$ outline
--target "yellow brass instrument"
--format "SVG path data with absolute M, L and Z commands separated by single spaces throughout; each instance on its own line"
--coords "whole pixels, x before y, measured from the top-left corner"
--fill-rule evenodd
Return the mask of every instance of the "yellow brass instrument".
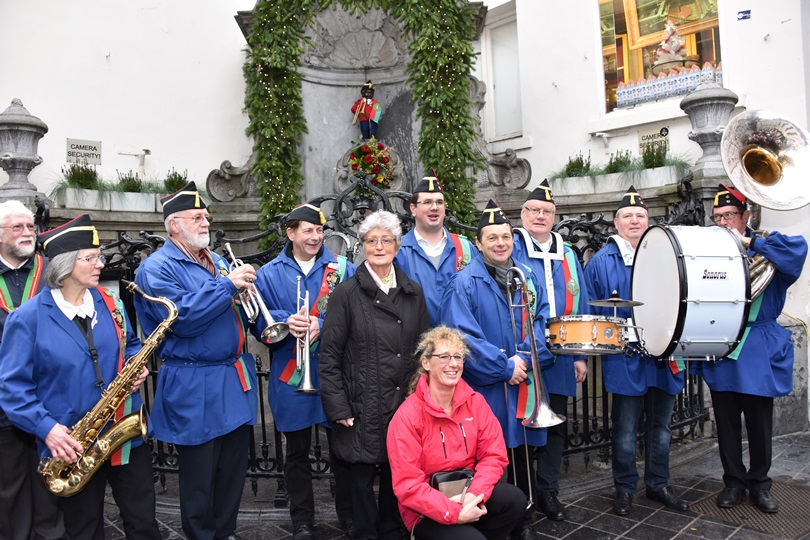
M 281 322 L 276 322 L 271 315 L 263 300 L 257 290 L 245 288 L 239 291 L 239 297 L 243 308 L 248 318 L 249 322 L 255 323 L 259 316 L 263 316 L 266 323 L 266 327 L 261 334 L 261 340 L 266 343 L 275 343 L 282 340 L 288 335 L 289 331 L 288 324 Z M 235 257 L 230 245 L 227 241 L 224 246 L 228 254 L 232 261 L 230 265 L 230 270 L 240 267 L 244 265 L 243 261 Z
M 810 204 L 810 195 L 805 178 L 810 168 L 810 153 L 808 149 L 810 134 L 804 127 L 768 111 L 748 111 L 733 118 L 724 130 L 721 142 L 721 157 L 725 170 L 734 186 L 751 201 L 767 208 L 778 210 L 794 210 Z M 766 259 L 758 254 L 749 259 L 749 272 L 751 284 L 751 300 L 755 299 L 765 290 L 775 274 L 774 266 Z M 767 237 L 767 231 L 756 231 L 756 236 Z
M 73 464 L 52 457 L 41 460 L 38 469 L 48 489 L 56 495 L 66 497 L 74 495 L 83 489 L 87 483 L 114 451 L 136 436 L 146 437 L 148 428 L 143 405 L 138 412 L 128 415 L 116 422 L 102 435 L 103 428 L 113 419 L 117 408 L 130 395 L 132 386 L 179 314 L 174 303 L 166 298 L 148 296 L 133 282 L 124 281 L 127 290 L 141 295 L 147 300 L 161 304 L 167 309 L 167 316 L 143 343 L 142 349 L 128 360 L 116 377 L 102 393 L 100 401 L 78 422 L 70 429 L 70 436 L 80 444 L 84 450 Z
M 311 378 L 310 350 L 311 342 L 310 327 L 308 326 L 303 338 L 298 338 L 296 344 L 296 368 L 299 373 L 303 371 L 301 383 L 297 391 L 302 393 L 315 394 L 318 390 L 313 386 Z M 304 314 L 309 317 L 310 308 L 309 291 L 305 290 L 304 298 L 301 297 L 301 283 L 302 279 L 300 275 L 297 278 L 297 312 L 299 313 L 303 310 Z
M 539 364 L 539 357 L 536 345 L 535 334 L 533 326 L 534 315 L 531 310 L 531 304 L 525 275 L 519 267 L 512 267 L 507 272 L 507 290 L 511 299 L 519 291 L 521 303 L 517 304 L 510 304 L 510 315 L 516 352 L 520 342 L 518 330 L 513 308 L 518 308 L 524 311 L 526 315 L 525 319 L 530 323 L 526 325 L 530 344 L 531 363 L 534 374 L 534 399 L 535 405 L 533 414 L 522 422 L 525 427 L 534 428 L 552 427 L 565 421 L 566 417 L 556 414 L 549 406 Z
M 531 364 L 534 375 L 533 393 L 534 403 L 534 409 L 531 416 L 523 420 L 524 441 L 527 441 L 525 429 L 550 427 L 560 424 L 566 420 L 565 416 L 559 415 L 552 410 L 548 402 L 539 364 L 539 357 L 533 325 L 534 317 L 529 296 L 529 292 L 525 275 L 519 267 L 512 267 L 507 271 L 506 278 L 508 295 L 510 299 L 509 309 L 516 354 L 522 352 L 518 350 L 521 341 L 517 323 L 514 312 L 514 308 L 519 308 L 525 313 L 525 317 L 530 347 Z M 533 505 L 532 476 L 528 451 L 528 445 L 524 443 L 529 494 L 527 509 Z M 517 291 L 520 295 L 520 302 L 516 304 L 511 303 Z M 516 477 L 513 455 L 513 476 Z

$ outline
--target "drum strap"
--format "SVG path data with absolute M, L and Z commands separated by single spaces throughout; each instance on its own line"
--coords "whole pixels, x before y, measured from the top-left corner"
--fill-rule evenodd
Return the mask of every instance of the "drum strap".
M 749 335 L 750 330 L 750 326 L 747 326 L 740 342 L 736 348 L 729 354 L 727 358 L 733 360 L 737 360 Z M 761 307 L 763 295 L 759 295 L 754 301 L 749 312 L 748 323 L 751 323 L 755 321 Z

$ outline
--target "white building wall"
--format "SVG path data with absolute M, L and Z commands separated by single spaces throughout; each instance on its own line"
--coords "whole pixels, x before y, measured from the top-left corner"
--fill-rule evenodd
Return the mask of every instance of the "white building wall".
M 248 121 L 242 110 L 244 103 L 244 79 L 242 74 L 245 40 L 234 19 L 235 12 L 252 8 L 256 0 L 144 0 L 27 0 L 20 2 L 1 0 L 0 5 L 0 52 L 2 59 L 0 82 L 0 112 L 10 105 L 12 98 L 20 98 L 27 109 L 49 126 L 49 131 L 40 142 L 38 154 L 45 160 L 29 176 L 31 182 L 47 194 L 59 179 L 66 157 L 66 137 L 102 141 L 102 177 L 113 181 L 117 172 L 138 171 L 138 158 L 118 153 L 151 150 L 145 161 L 146 179 L 162 180 L 171 167 L 188 173 L 203 188 L 207 174 L 227 158 L 239 166 L 250 156 L 251 143 L 243 133 Z M 6 182 L 8 176 L 0 170 L 0 182 Z
M 609 154 L 621 150 L 638 151 L 638 130 L 646 131 L 659 126 L 669 125 L 672 153 L 684 155 L 693 163 L 701 154 L 700 146 L 688 139 L 691 123 L 679 106 L 681 96 L 657 103 L 643 104 L 632 109 L 605 113 L 601 49 L 597 0 L 554 1 L 550 0 L 514 0 L 517 14 L 523 115 L 523 137 L 490 144 L 490 151 L 498 153 L 509 147 L 518 150 L 519 157 L 530 160 L 533 173 L 530 190 L 551 173 L 562 168 L 570 156 L 590 153 L 593 165 L 607 163 Z M 724 84 L 741 98 L 734 115 L 747 109 L 767 109 L 784 115 L 803 126 L 808 127 L 808 83 L 810 76 L 810 2 L 799 0 L 750 0 L 744 4 L 731 0 L 719 0 L 720 31 Z M 763 209 L 762 228 L 810 237 L 810 206 L 794 211 L 775 211 Z M 806 264 L 800 280 L 790 290 L 785 311 L 808 322 L 810 317 L 810 264 Z M 737 21 L 737 11 L 750 8 L 751 19 Z M 592 135 L 598 132 L 608 134 L 607 147 L 602 139 Z M 796 189 L 808 189 L 806 183 Z

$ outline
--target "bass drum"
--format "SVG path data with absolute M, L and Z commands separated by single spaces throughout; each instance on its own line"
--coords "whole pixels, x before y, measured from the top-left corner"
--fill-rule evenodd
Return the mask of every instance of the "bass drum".
M 657 358 L 673 356 L 696 360 L 712 360 L 727 356 L 736 347 L 744 332 L 750 306 L 751 295 L 747 256 L 741 244 L 731 231 L 721 227 L 675 226 L 657 225 L 648 229 L 641 238 L 635 256 L 631 279 L 631 298 L 644 304 L 632 308 L 634 324 L 641 329 L 640 337 L 648 354 Z

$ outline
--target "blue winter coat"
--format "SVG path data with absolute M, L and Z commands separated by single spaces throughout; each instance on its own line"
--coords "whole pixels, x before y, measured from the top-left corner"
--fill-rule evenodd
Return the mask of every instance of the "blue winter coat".
M 324 246 L 308 275 L 304 275 L 290 252 L 290 243 L 274 260 L 261 268 L 257 273 L 256 286 L 266 304 L 270 314 L 276 322 L 285 322 L 297 309 L 298 276 L 302 276 L 300 293 L 302 297 L 309 291 L 310 308 L 318 297 L 325 272 L 329 265 L 338 268 L 338 258 Z M 290 361 L 296 361 L 296 338 L 289 334 L 284 340 L 268 346 L 272 353 L 268 390 L 268 398 L 276 428 L 282 432 L 296 431 L 327 422 L 320 395 L 303 393 L 279 379 Z M 310 351 L 310 373 L 313 386 L 319 389 L 318 361 L 320 350 L 320 339 Z M 344 280 L 354 275 L 356 266 L 346 260 Z M 255 325 L 254 334 L 260 334 L 267 324 L 261 316 Z M 326 309 L 320 309 L 319 322 L 322 329 Z
M 684 387 L 684 372 L 674 375 L 665 361 L 637 354 L 627 358 L 624 354 L 602 355 L 603 378 L 607 392 L 630 396 L 645 396 L 649 387 L 656 387 L 671 395 L 677 395 Z M 608 299 L 614 290 L 624 299 L 630 299 L 631 266 L 626 266 L 616 243 L 610 240 L 604 247 L 591 258 L 584 269 L 585 279 L 592 299 Z M 614 308 L 592 306 L 591 314 L 614 317 Z M 631 308 L 618 308 L 615 316 L 622 318 L 631 318 Z
M 552 367 L 543 371 L 543 378 L 547 391 L 551 394 L 559 394 L 569 396 L 576 396 L 576 382 L 574 366 L 574 362 L 578 360 L 585 360 L 586 356 L 556 355 L 556 361 Z M 539 287 L 546 287 L 544 260 L 535 258 L 529 257 L 523 236 L 516 232 L 514 240 L 513 258 L 531 268 L 534 274 L 535 284 Z M 567 285 L 564 275 L 563 260 L 552 260 L 552 277 L 554 284 L 555 304 L 557 316 L 561 316 L 564 312 L 566 304 L 566 291 Z M 580 263 L 574 254 L 579 292 L 577 315 L 588 315 L 590 311 L 588 290 Z M 571 246 L 565 243 L 564 248 L 565 253 L 573 253 Z M 550 310 L 543 313 L 547 322 L 550 317 Z
M 3 340 L 0 346 L 0 403 L 14 425 L 20 429 L 37 436 L 40 457 L 49 457 L 50 453 L 43 441 L 54 426 L 58 423 L 70 428 L 101 400 L 101 389 L 96 386 L 97 378 L 87 342 L 75 322 L 67 318 L 56 304 L 50 290 L 46 289 L 10 314 L 6 321 Z M 97 321 L 92 329 L 99 365 L 105 388 L 117 376 L 120 348 L 114 321 L 99 291 L 91 288 Z M 126 349 L 124 357 L 128 359 L 142 348 L 127 318 Z M 137 411 L 143 403 L 139 392 L 132 395 L 132 412 Z M 144 442 L 138 437 L 131 440 L 134 448 Z
M 445 227 L 444 231 L 448 239 L 441 256 L 438 271 L 434 266 L 432 261 L 418 244 L 413 229 L 402 238 L 402 244 L 394 260 L 395 264 L 411 279 L 419 283 L 421 287 L 426 300 L 432 326 L 436 326 L 439 322 L 440 302 L 445 291 L 456 273 L 457 262 L 455 245 L 451 238 L 451 234 Z M 473 243 L 465 237 L 461 237 L 461 242 L 466 242 L 469 247 L 471 260 L 477 255 L 478 251 Z
M 214 260 L 219 269 L 216 278 L 200 264 L 188 257 L 168 239 L 163 247 L 154 253 L 141 264 L 136 275 L 136 283 L 150 296 L 164 296 L 176 304 L 179 316 L 158 348 L 158 355 L 165 360 L 159 370 L 152 413 L 155 436 L 160 440 L 181 445 L 199 445 L 246 424 L 255 424 L 258 408 L 255 362 L 250 354 L 240 355 L 245 337 L 241 327 L 246 323 L 241 308 L 236 308 L 231 300 L 237 289 L 230 280 L 222 278 L 221 273 L 227 273 L 227 264 L 221 256 L 214 254 Z M 143 331 L 149 335 L 165 317 L 167 311 L 160 305 L 136 296 L 135 305 Z M 249 389 L 244 391 L 240 371 Z
M 509 359 L 516 353 L 509 310 L 504 296 L 484 265 L 483 257 L 479 253 L 464 270 L 458 272 L 443 296 L 440 317 L 442 323 L 461 330 L 472 353 L 465 365 L 463 377 L 476 391 L 483 395 L 501 424 L 507 448 L 514 448 L 524 444 L 524 430 L 521 422 L 516 416 L 518 396 L 518 386 L 509 384 L 514 368 L 514 361 Z M 548 312 L 547 300 L 543 288 L 537 288 L 538 298 L 534 324 L 539 366 L 541 370 L 550 369 L 555 358 L 548 350 L 545 343 L 545 321 L 543 313 Z M 541 446 L 546 444 L 546 428 L 526 428 L 526 437 L 530 446 Z M 522 269 L 527 279 L 538 282 L 531 269 L 523 265 Z M 530 351 L 529 335 L 519 346 L 520 351 Z M 514 308 L 516 322 L 521 320 L 520 309 Z M 513 302 L 518 303 L 517 293 Z M 531 367 L 531 360 L 526 356 L 527 361 Z M 505 401 L 508 394 L 508 407 Z
M 784 396 L 792 390 L 794 350 L 790 331 L 779 325 L 776 321 L 784 306 L 787 290 L 800 276 L 807 255 L 808 247 L 806 240 L 800 236 L 788 236 L 774 231 L 766 238 L 754 239 L 753 249 L 749 250 L 749 255 L 759 253 L 773 263 L 776 272 L 771 282 L 761 296 L 761 305 L 755 321 L 747 323 L 746 336 L 737 360 L 725 358 L 715 362 L 701 362 L 702 374 L 709 387 L 714 391 L 731 391 L 746 394 L 770 397 Z

